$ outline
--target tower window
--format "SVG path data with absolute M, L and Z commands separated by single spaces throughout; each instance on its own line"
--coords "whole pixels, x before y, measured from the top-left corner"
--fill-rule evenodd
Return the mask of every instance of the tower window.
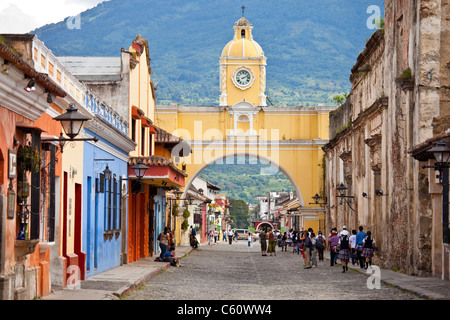
M 241 38 L 245 38 L 245 30 L 241 30 Z

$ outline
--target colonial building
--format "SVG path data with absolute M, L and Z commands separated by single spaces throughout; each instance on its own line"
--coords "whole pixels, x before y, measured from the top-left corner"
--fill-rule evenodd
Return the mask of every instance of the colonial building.
M 58 150 L 58 144 L 50 140 L 60 135 L 62 128 L 61 124 L 52 118 L 60 115 L 69 105 L 68 92 L 58 85 L 55 78 L 51 78 L 42 70 L 47 67 L 46 57 L 37 53 L 35 37 L 31 35 L 3 35 L 0 45 L 1 68 L 0 81 L 0 162 L 0 300 L 24 300 L 49 294 L 51 287 L 51 258 L 54 253 L 50 251 L 59 238 L 58 226 L 60 202 L 59 188 L 62 175 L 61 154 Z
M 151 78 L 150 54 L 147 40 L 138 34 L 127 51 L 122 49 L 119 57 L 59 57 L 82 83 L 85 84 L 94 95 L 104 100 L 108 104 L 110 113 L 119 115 L 124 118 L 129 125 L 127 136 L 135 144 L 129 155 L 127 173 L 116 174 L 117 179 L 129 189 L 122 192 L 121 203 L 127 203 L 128 213 L 122 217 L 124 224 L 128 226 L 126 240 L 122 239 L 122 263 L 132 262 L 153 255 L 159 251 L 159 246 L 156 240 L 157 235 L 163 230 L 165 226 L 171 224 L 170 215 L 166 217 L 166 190 L 183 187 L 186 174 L 175 166 L 170 152 L 173 146 L 181 142 L 179 138 L 166 133 L 154 125 L 154 120 L 156 89 Z M 140 162 L 148 167 L 143 177 L 137 178 L 132 167 Z M 103 163 L 111 167 L 110 162 L 104 160 Z
M 441 223 L 443 213 L 438 205 L 440 194 L 439 182 L 434 181 L 434 170 L 421 168 L 423 164 L 432 164 L 431 157 L 422 155 L 443 135 L 450 125 L 450 106 L 448 102 L 449 71 L 448 66 L 450 35 L 449 4 L 438 1 L 412 1 L 390 0 L 385 2 L 385 13 L 384 28 L 374 33 L 358 58 L 350 78 L 352 89 L 346 102 L 330 115 L 330 141 L 325 147 L 325 189 L 327 218 L 326 228 L 347 226 L 356 230 L 361 224 L 366 231 L 370 230 L 377 241 L 376 263 L 389 269 L 396 268 L 412 275 L 432 275 L 448 279 L 449 271 L 449 261 L 448 244 L 443 242 Z M 425 162 L 416 161 L 414 157 Z

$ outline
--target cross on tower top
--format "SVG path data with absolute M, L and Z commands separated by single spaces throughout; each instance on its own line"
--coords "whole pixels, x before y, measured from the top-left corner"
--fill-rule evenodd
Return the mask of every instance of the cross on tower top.
M 244 5 L 241 7 L 242 11 L 242 17 L 244 17 L 244 12 L 246 7 Z

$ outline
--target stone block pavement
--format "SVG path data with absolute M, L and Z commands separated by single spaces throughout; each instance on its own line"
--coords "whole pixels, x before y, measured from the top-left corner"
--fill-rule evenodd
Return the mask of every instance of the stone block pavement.
M 118 300 L 129 292 L 138 288 L 166 269 L 171 268 L 169 263 L 163 262 L 154 262 L 155 257 L 150 257 L 109 270 L 81 281 L 81 288 L 77 289 L 52 289 L 52 293 L 48 296 L 40 297 L 39 300 Z M 381 269 L 381 283 L 393 286 L 412 293 L 424 299 L 437 300 L 450 300 L 450 281 L 431 277 L 421 277 L 409 276 L 399 272 L 395 272 L 391 270 Z M 176 253 L 182 265 L 182 258 L 193 251 L 190 246 L 180 246 L 176 248 Z M 350 264 L 348 268 L 366 275 L 366 270 Z M 203 246 L 208 244 L 201 244 L 200 247 Z M 217 245 L 221 245 L 220 241 Z

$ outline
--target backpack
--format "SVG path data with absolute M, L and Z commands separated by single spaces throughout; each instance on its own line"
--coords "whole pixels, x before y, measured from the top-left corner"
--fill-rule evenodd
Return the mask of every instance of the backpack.
M 318 237 L 318 240 L 316 242 L 316 248 L 320 250 L 323 250 L 324 248 L 323 237 Z

